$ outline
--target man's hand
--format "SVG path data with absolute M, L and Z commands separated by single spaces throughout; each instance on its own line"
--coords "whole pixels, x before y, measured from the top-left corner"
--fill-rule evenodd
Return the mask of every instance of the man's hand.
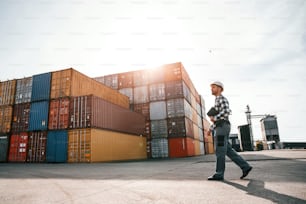
M 215 122 L 214 117 L 212 116 L 210 116 L 210 120 L 211 122 Z

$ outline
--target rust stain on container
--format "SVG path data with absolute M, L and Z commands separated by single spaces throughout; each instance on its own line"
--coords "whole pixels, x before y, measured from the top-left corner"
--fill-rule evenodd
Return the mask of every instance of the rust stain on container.
M 61 129 L 67 129 L 69 126 L 69 115 L 70 99 L 66 97 L 67 98 L 64 98 L 54 99 L 50 101 L 49 116 L 49 122 L 48 126 L 50 130 Z
M 101 162 L 108 161 L 125 160 L 144 159 L 147 157 L 146 148 L 146 138 L 129 134 L 122 133 L 105 130 L 90 128 L 84 129 L 76 129 L 68 131 L 68 162 Z
M 0 132 L 5 133 L 9 133 L 11 130 L 11 126 L 13 111 L 13 106 L 9 105 L 4 105 L 0 106 Z
M 90 95 L 88 96 L 83 96 L 75 97 L 71 98 L 70 105 L 70 128 L 86 128 L 93 127 L 106 129 L 129 133 L 134 134 L 143 135 L 145 132 L 145 117 L 140 114 L 121 107 L 117 105 L 111 103 L 96 96 Z
M 28 131 L 29 127 L 30 108 L 30 103 L 23 103 L 19 104 L 15 104 L 14 107 L 12 121 L 12 132 L 21 132 Z
M 53 72 L 52 71 L 51 92 L 51 98 L 54 99 L 64 97 L 74 96 L 78 96 L 92 94 L 100 97 L 108 101 L 123 107 L 125 108 L 129 108 L 129 98 L 115 90 L 91 78 L 90 78 L 83 74 L 71 68 L 69 69 Z
M 39 131 L 37 132 L 31 132 L 29 133 L 28 142 L 27 162 L 33 162 L 37 163 L 41 162 L 45 162 L 46 158 L 46 148 L 47 132 L 45 131 Z
M 8 81 L 0 82 L 0 105 L 13 105 L 15 100 L 16 86 L 16 80 L 10 80 Z
M 22 132 L 20 133 L 11 135 L 10 141 L 9 156 L 8 161 L 15 162 L 24 162 L 26 161 L 26 157 L 28 141 L 28 133 L 26 132 Z

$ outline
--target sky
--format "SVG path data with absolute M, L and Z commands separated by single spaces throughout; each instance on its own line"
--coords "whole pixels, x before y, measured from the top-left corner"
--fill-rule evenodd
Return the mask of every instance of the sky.
M 199 94 L 206 100 L 206 109 L 214 105 L 214 97 L 211 93 L 209 84 L 215 80 L 223 81 L 225 88 L 223 94 L 229 99 L 231 110 L 232 133 L 238 133 L 237 126 L 246 124 L 246 105 L 250 106 L 253 115 L 271 114 L 277 117 L 281 141 L 306 141 L 305 125 L 306 105 L 305 89 L 306 85 L 306 0 L 225 0 L 221 1 L 195 0 L 67 0 L 0 0 L 0 80 L 3 81 L 72 67 L 90 77 L 94 77 L 117 73 L 158 67 L 164 64 L 182 62 Z M 253 118 L 252 123 L 254 139 L 262 139 L 260 124 L 260 118 Z

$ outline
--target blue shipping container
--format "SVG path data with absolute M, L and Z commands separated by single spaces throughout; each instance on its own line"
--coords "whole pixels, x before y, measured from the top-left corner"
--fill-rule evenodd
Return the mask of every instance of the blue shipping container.
M 29 129 L 30 131 L 41 130 L 47 130 L 48 124 L 48 119 L 49 105 L 49 101 L 42 101 L 38 102 L 31 102 L 30 113 Z
M 43 74 L 35 75 L 33 76 L 32 87 L 32 92 L 31 101 L 34 102 L 34 101 L 49 100 L 50 98 L 51 79 L 51 73 L 47 73 Z
M 49 131 L 47 137 L 47 144 L 46 161 L 49 162 L 66 162 L 67 160 L 67 155 L 68 149 L 67 151 L 68 145 L 68 132 L 65 130 L 58 130 L 54 131 Z

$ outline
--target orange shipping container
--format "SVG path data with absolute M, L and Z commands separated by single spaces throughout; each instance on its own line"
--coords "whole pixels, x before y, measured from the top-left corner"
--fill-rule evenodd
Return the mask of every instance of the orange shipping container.
M 0 132 L 5 133 L 7 133 L 11 131 L 11 126 L 13 111 L 13 107 L 9 105 L 3 105 L 5 106 L 0 106 Z
M 125 108 L 129 108 L 129 99 L 128 97 L 109 87 L 71 68 L 63 70 L 52 72 L 51 91 L 51 99 L 62 98 L 60 97 L 79 96 L 93 94 L 105 100 L 118 105 Z
M 16 80 L 12 80 L 8 81 L 0 82 L 0 105 L 12 105 L 14 104 L 16 89 Z
M 54 129 L 67 129 L 69 125 L 69 111 L 70 99 L 68 98 L 61 98 L 57 99 L 54 99 L 50 101 L 49 116 L 49 121 L 48 119 L 49 124 L 48 125 L 49 129 L 53 130 Z
M 170 158 L 184 157 L 189 156 L 193 156 L 195 155 L 195 151 L 194 140 L 191 138 L 185 137 L 183 138 L 170 138 L 168 139 L 169 147 L 169 154 Z
M 90 128 L 84 129 L 74 129 L 68 131 L 68 162 L 100 162 L 122 160 L 147 159 L 146 146 L 146 138 L 129 134 L 122 133 L 105 130 Z

